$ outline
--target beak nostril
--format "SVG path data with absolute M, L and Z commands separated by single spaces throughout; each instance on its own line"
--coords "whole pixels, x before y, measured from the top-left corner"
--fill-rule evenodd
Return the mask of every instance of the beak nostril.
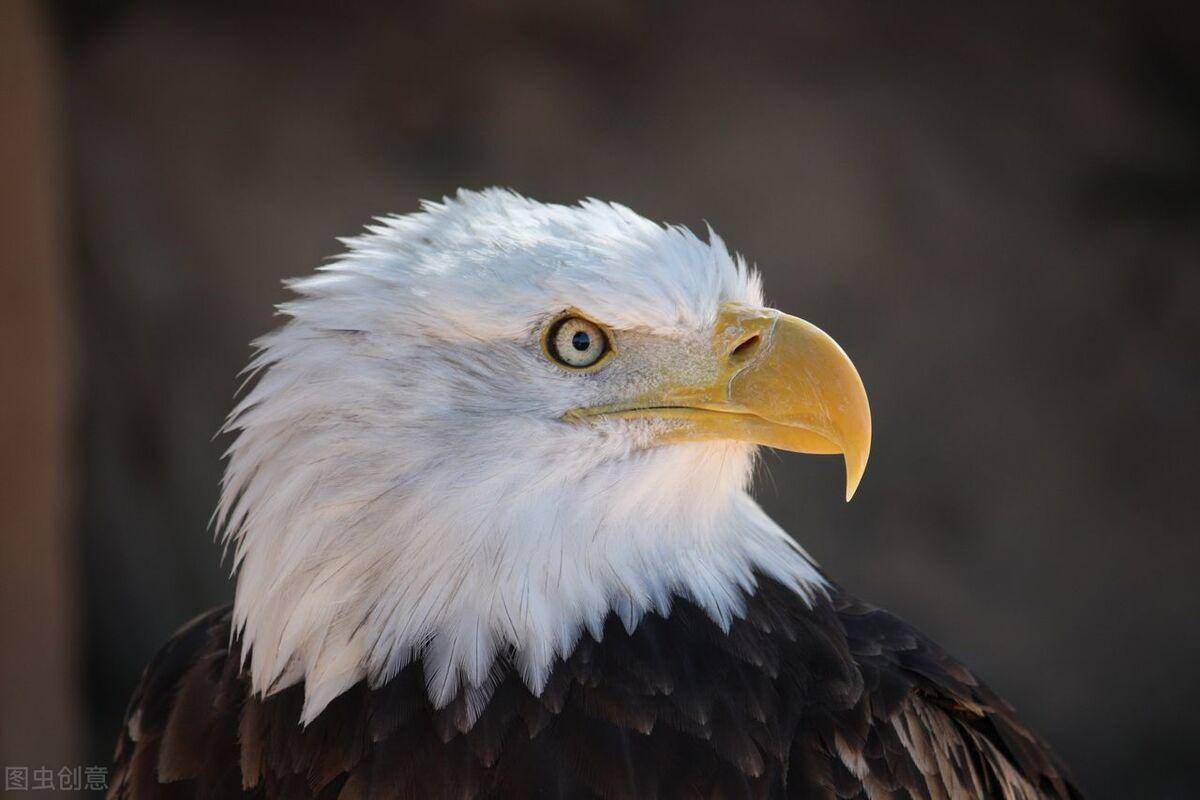
M 755 333 L 740 342 L 729 354 L 731 358 L 744 358 L 753 354 L 760 346 L 762 339 L 761 334 Z

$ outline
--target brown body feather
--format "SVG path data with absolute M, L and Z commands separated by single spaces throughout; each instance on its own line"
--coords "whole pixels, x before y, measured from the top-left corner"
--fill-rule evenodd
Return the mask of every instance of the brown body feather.
M 532 694 L 510 669 L 474 725 L 461 702 L 437 711 L 428 703 L 419 662 L 376 690 L 360 684 L 338 698 L 308 727 L 299 726 L 304 687 L 295 685 L 263 700 L 251 695 L 227 608 L 210 612 L 187 625 L 155 656 L 135 693 L 117 749 L 111 798 L 461 798 L 1079 798 L 1054 753 L 1016 720 L 1010 708 L 960 664 L 906 623 L 838 591 L 811 609 L 789 590 L 762 577 L 743 615 L 724 633 L 696 606 L 678 598 L 668 618 L 649 616 L 630 635 L 612 615 L 600 643 L 585 635 L 569 659 L 557 664 L 542 696 Z

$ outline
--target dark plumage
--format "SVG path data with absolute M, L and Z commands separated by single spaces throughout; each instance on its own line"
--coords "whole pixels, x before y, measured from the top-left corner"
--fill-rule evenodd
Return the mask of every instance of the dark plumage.
M 263 700 L 251 695 L 227 608 L 210 612 L 187 625 L 154 657 L 133 697 L 118 748 L 110 797 L 425 798 L 851 798 L 1037 797 L 1075 798 L 1080 796 L 1051 750 L 1017 721 L 1010 708 L 966 669 L 911 626 L 834 588 L 812 608 L 783 586 L 759 575 L 759 590 L 747 599 L 745 614 L 725 633 L 699 608 L 678 597 L 668 618 L 649 615 L 631 634 L 610 614 L 600 643 L 585 634 L 568 660 L 557 663 L 545 691 L 537 698 L 504 661 L 495 693 L 474 725 L 461 701 L 436 711 L 427 700 L 420 661 L 377 690 L 361 683 L 336 699 L 306 728 L 298 724 L 305 689 L 297 684 Z

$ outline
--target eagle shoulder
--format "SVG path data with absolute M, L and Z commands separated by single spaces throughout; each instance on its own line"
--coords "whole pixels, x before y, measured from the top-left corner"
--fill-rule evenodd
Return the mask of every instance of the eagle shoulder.
M 236 796 L 242 793 L 237 742 L 227 731 L 235 730 L 244 699 L 241 681 L 236 678 L 240 668 L 237 657 L 230 658 L 231 606 L 225 606 L 206 612 L 181 627 L 148 663 L 130 701 L 114 755 L 114 767 L 108 798 L 112 799 L 160 797 L 170 793 L 166 786 L 184 787 L 176 782 L 194 779 L 208 793 L 204 796 Z M 191 796 L 191 784 L 182 796 Z
M 828 755 L 836 755 L 844 770 L 829 770 L 840 796 L 854 784 L 869 798 L 899 796 L 1031 800 L 1038 798 L 1078 798 L 1083 797 L 1050 747 L 1020 722 L 1011 707 L 967 668 L 914 627 L 886 611 L 863 602 L 835 587 L 831 598 L 850 651 L 864 683 L 860 700 L 843 712 L 848 718 L 837 730 L 825 735 L 820 743 Z

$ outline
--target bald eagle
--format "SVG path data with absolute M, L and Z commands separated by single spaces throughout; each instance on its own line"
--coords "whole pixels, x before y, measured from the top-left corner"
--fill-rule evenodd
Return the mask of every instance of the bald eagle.
M 758 447 L 844 456 L 847 500 L 863 476 L 871 440 L 871 418 L 861 377 L 836 342 L 810 323 L 764 306 L 760 278 L 710 230 L 705 241 L 680 226 L 660 226 L 619 205 L 590 200 L 568 208 L 493 189 L 425 204 L 419 213 L 381 218 L 314 275 L 291 282 L 286 325 L 256 342 L 249 389 L 227 419 L 232 440 L 215 520 L 236 572 L 236 601 L 187 623 L 153 658 L 134 694 L 117 747 L 111 797 L 418 798 L 1078 798 L 1060 760 L 981 681 L 912 626 L 844 592 L 747 493 Z

